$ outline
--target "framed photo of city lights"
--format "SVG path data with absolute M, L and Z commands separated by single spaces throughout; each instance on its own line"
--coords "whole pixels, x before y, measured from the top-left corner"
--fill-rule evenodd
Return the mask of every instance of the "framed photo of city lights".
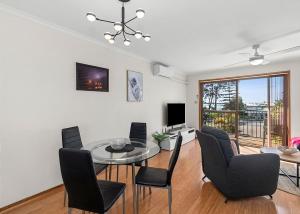
M 109 90 L 109 69 L 105 68 L 98 67 L 90 65 L 88 65 L 80 63 L 76 63 L 76 90 L 93 91 L 108 92 Z

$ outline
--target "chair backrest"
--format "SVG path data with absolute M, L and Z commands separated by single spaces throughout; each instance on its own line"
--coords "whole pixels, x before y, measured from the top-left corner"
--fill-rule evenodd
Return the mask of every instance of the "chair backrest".
M 202 127 L 201 132 L 215 137 L 220 146 L 225 158 L 227 164 L 228 166 L 231 160 L 234 155 L 234 153 L 231 145 L 231 141 L 227 132 L 221 129 L 207 126 L 203 126 L 205 127 Z
M 79 149 L 83 146 L 82 143 L 80 133 L 78 126 L 76 126 L 74 127 L 66 128 L 62 129 L 62 144 L 63 148 L 68 148 Z
M 61 171 L 62 176 L 65 187 L 68 194 L 68 203 L 70 208 L 75 208 L 87 211 L 100 213 L 104 212 L 104 204 L 102 195 L 98 185 L 90 152 L 86 150 L 82 150 L 65 148 L 61 148 L 59 151 L 59 156 Z
M 218 184 L 224 183 L 226 178 L 227 163 L 224 155 L 220 145 L 218 141 L 214 136 L 201 132 L 197 130 L 196 132 L 197 136 L 201 149 L 202 161 L 203 171 L 207 177 L 215 183 Z
M 170 159 L 168 168 L 167 181 L 168 185 L 171 185 L 171 181 L 173 172 L 177 161 L 179 156 L 180 151 L 182 143 L 182 137 L 180 132 L 178 132 L 178 135 L 176 140 L 175 147 L 172 154 Z
M 144 140 L 146 144 L 147 134 L 147 128 L 146 123 L 134 122 L 131 123 L 129 138 L 132 139 L 137 139 Z

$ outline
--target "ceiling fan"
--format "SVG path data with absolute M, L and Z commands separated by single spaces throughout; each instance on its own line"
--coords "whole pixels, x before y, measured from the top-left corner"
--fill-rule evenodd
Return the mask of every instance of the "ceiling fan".
M 249 53 L 239 53 L 240 55 L 244 55 L 248 56 L 248 60 L 242 61 L 230 65 L 224 66 L 226 67 L 230 67 L 248 62 L 252 65 L 256 66 L 259 65 L 265 65 L 271 62 L 265 59 L 267 57 L 280 54 L 284 54 L 293 52 L 298 51 L 300 50 L 300 46 L 296 46 L 289 48 L 273 52 L 265 54 L 263 54 L 259 53 L 260 44 L 256 44 L 252 46 L 252 48 L 254 51 L 254 53 L 253 54 Z

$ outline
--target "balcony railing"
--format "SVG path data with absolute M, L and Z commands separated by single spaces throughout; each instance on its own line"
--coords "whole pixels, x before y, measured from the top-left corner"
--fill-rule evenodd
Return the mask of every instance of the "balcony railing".
M 225 130 L 231 137 L 235 137 L 239 136 L 241 144 L 250 144 L 256 146 L 261 146 L 265 145 L 267 136 L 267 111 L 245 110 L 241 111 L 219 110 L 204 110 L 203 115 L 203 124 L 209 126 L 216 127 Z

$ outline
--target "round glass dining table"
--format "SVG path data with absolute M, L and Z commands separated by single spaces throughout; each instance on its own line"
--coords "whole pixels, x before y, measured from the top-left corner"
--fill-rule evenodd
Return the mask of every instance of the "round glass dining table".
M 133 199 L 133 203 L 134 213 L 137 213 L 136 199 L 135 170 L 135 163 L 143 161 L 153 157 L 159 153 L 160 147 L 156 143 L 139 139 L 124 139 L 127 143 L 132 145 L 134 147 L 132 151 L 126 152 L 111 152 L 106 149 L 113 143 L 115 139 L 104 139 L 106 140 L 101 140 L 85 145 L 83 149 L 90 151 L 94 162 L 97 163 L 111 165 L 117 165 L 132 164 L 132 179 Z

